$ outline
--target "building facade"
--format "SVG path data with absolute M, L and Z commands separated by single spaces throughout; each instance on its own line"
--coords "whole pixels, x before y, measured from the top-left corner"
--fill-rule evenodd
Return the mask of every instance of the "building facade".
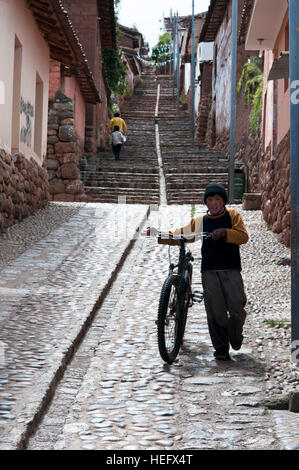
M 288 4 L 282 0 L 247 1 L 249 15 L 245 25 L 246 29 L 245 48 L 259 50 L 264 57 L 263 79 L 262 119 L 260 136 L 261 144 L 261 150 L 258 155 L 258 185 L 261 196 L 263 213 L 266 221 L 273 232 L 278 234 L 280 238 L 286 245 L 290 247 L 291 223 L 290 182 L 290 94 L 289 71 L 289 15 Z M 257 156 L 251 154 L 247 157 L 249 162 Z
M 47 123 L 50 51 L 47 43 L 38 27 L 32 14 L 25 0 L 11 0 L 7 2 L 1 2 L 0 27 L 0 59 L 1 63 L 0 80 L 2 84 L 2 100 L 0 118 L 0 146 L 6 149 L 8 153 L 22 153 L 29 161 L 32 157 L 41 166 L 47 153 Z
M 110 93 L 102 63 L 102 52 L 103 48 L 112 50 L 116 50 L 116 42 L 114 4 L 114 0 L 64 0 L 63 3 L 84 50 L 97 88 L 101 97 L 101 101 L 94 106 L 91 102 L 86 104 L 86 128 L 85 153 L 91 155 L 95 153 L 98 147 L 104 146 L 107 140 L 107 123 L 109 120 L 109 105 Z

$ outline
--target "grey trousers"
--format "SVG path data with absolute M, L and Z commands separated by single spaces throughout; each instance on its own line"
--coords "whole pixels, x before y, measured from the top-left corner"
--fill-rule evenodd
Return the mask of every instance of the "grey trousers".
M 229 343 L 234 344 L 242 343 L 243 337 L 242 333 L 246 315 L 244 308 L 247 300 L 244 290 L 243 280 L 240 272 L 236 270 L 229 270 L 227 271 L 204 271 L 202 274 L 202 280 L 205 306 L 210 336 L 213 345 L 216 351 L 220 353 L 227 353 L 229 350 Z

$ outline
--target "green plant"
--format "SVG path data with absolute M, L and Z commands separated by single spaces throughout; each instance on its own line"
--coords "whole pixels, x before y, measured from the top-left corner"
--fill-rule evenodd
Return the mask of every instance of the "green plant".
M 106 72 L 107 81 L 110 91 L 115 93 L 116 95 L 120 95 L 124 93 L 125 87 L 126 66 L 122 62 L 120 56 L 120 50 L 118 46 L 116 50 L 112 50 L 104 48 L 102 50 L 102 60 L 103 66 Z
M 285 328 L 285 326 L 286 326 L 284 321 L 282 321 L 271 319 L 266 319 L 262 321 L 271 327 Z
M 117 23 L 118 19 L 119 9 L 121 0 L 114 0 L 114 7 L 116 23 L 115 31 L 116 35 L 116 50 L 111 50 L 106 48 L 102 48 L 102 64 L 105 71 L 108 85 L 110 91 L 116 95 L 121 95 L 124 93 L 125 87 L 126 67 L 123 63 L 121 59 L 121 52 L 119 44 L 119 39 L 121 35 L 120 29 Z M 114 104 L 110 101 L 108 105 L 111 115 L 114 111 Z
M 192 206 L 191 211 L 191 218 L 193 218 L 195 214 L 195 210 L 196 210 L 195 206 Z
M 248 60 L 244 65 L 237 87 L 237 91 L 239 92 L 244 84 L 244 89 L 245 97 L 247 105 L 251 105 L 250 122 L 250 136 L 257 132 L 260 126 L 261 120 L 262 101 L 263 91 L 263 73 L 261 69 L 261 60 L 255 56 L 251 56 Z
M 169 33 L 165 33 L 165 34 L 160 36 L 157 44 L 152 50 L 151 58 L 155 63 L 156 65 L 163 61 L 170 61 L 172 58 L 172 53 L 170 49 L 170 44 L 171 38 Z
M 130 98 L 133 96 L 133 92 L 131 90 L 129 86 L 129 84 L 127 80 L 125 80 L 124 86 L 124 90 L 123 95 L 124 93 L 125 97 Z

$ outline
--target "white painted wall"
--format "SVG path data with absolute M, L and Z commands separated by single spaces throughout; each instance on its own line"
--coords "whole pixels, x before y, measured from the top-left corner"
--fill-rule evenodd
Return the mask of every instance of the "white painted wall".
M 47 127 L 48 105 L 49 75 L 49 48 L 38 28 L 33 16 L 26 4 L 25 0 L 0 0 L 0 125 L 0 146 L 11 151 L 12 147 L 13 86 L 15 43 L 16 35 L 22 47 L 22 55 L 20 71 L 20 101 L 19 108 L 20 112 L 19 121 L 19 150 L 27 158 L 34 157 L 40 164 L 46 155 L 47 147 Z M 38 74 L 43 83 L 42 138 L 42 151 L 40 157 L 34 152 L 35 106 L 36 74 Z

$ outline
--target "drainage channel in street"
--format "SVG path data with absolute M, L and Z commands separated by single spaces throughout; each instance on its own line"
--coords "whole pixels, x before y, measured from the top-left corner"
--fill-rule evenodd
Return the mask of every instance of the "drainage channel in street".
M 155 125 L 156 147 L 156 151 L 158 160 L 159 170 L 160 193 L 160 205 L 162 206 L 166 206 L 167 204 L 166 185 L 164 172 L 163 167 L 163 163 L 160 143 L 159 126 L 159 109 L 160 91 L 160 87 L 161 87 L 160 83 L 158 83 L 157 88 L 157 98 L 155 112 Z

